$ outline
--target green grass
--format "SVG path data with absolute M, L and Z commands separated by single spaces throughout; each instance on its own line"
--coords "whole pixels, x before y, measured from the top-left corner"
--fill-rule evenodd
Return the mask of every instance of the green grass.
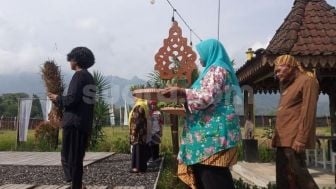
M 186 185 L 180 180 L 178 178 L 176 174 L 177 173 L 177 169 L 176 158 L 170 153 L 166 153 L 165 156 L 163 167 L 161 172 L 157 187 L 159 189 L 169 189 L 173 188 L 178 189 L 182 189 L 186 188 Z
M 105 136 L 103 142 L 99 143 L 95 149 L 90 149 L 90 151 L 101 151 L 110 152 L 110 151 L 122 153 L 129 153 L 129 146 L 128 137 L 129 131 L 127 126 L 122 127 L 118 126 L 116 127 L 104 127 L 103 132 L 104 130 Z M 16 151 L 16 131 L 8 130 L 0 130 L 0 151 Z M 17 150 L 22 151 L 39 151 L 34 135 L 34 130 L 29 130 L 28 134 L 28 138 L 27 142 L 21 143 Z M 169 126 L 165 126 L 163 132 L 161 147 L 161 151 L 165 153 L 172 153 L 171 136 L 171 131 Z M 264 131 L 263 128 L 257 128 L 255 131 L 255 138 L 261 143 L 265 140 L 261 138 Z M 317 129 L 317 135 L 326 135 L 330 134 L 330 127 L 322 127 Z M 59 143 L 61 142 L 61 130 L 60 132 Z M 180 126 L 179 133 L 183 129 Z
M 128 137 L 129 131 L 127 126 L 120 127 L 119 125 L 115 127 L 104 127 L 103 132 L 104 130 L 105 135 L 104 140 L 97 145 L 94 149 L 89 149 L 89 151 L 115 152 L 122 153 L 129 153 L 130 146 Z M 41 147 L 39 147 L 35 139 L 33 130 L 29 130 L 28 135 L 28 141 L 20 144 L 16 150 L 16 131 L 8 130 L 2 130 L 0 133 L 0 151 L 41 151 Z M 166 154 L 172 153 L 171 135 L 171 131 L 169 126 L 165 126 L 163 132 L 161 147 L 161 152 L 168 153 Z M 255 131 L 255 137 L 258 141 L 259 145 L 265 141 L 261 137 L 264 131 L 263 128 L 257 128 Z M 330 127 L 322 127 L 317 129 L 317 135 L 326 135 L 330 134 Z M 60 130 L 59 145 L 61 142 L 61 132 Z M 59 152 L 60 148 L 53 150 Z M 179 133 L 183 129 L 180 126 Z
M 108 151 L 122 153 L 129 153 L 130 146 L 129 143 L 129 130 L 127 126 L 123 126 L 121 127 L 105 127 L 104 130 L 105 135 L 104 140 L 103 142 L 99 143 L 95 149 L 92 149 L 92 151 Z M 168 153 L 172 153 L 171 137 L 171 133 L 170 128 L 171 127 L 165 126 L 163 131 L 163 135 L 161 145 L 161 152 Z
M 21 151 L 36 151 L 37 149 L 37 148 L 34 137 L 34 132 L 29 130 L 27 138 L 27 142 L 25 142 L 21 144 L 16 148 L 16 135 L 17 135 L 16 131 L 7 130 L 5 131 L 0 131 L 0 151 L 16 151 L 14 150 Z
M 129 130 L 127 126 L 117 126 L 115 127 L 104 127 L 103 131 L 105 135 L 104 140 L 97 145 L 94 149 L 89 149 L 89 151 L 115 152 L 122 153 L 129 153 L 130 146 L 129 145 L 129 140 L 128 136 L 129 134 Z M 28 137 L 27 142 L 22 142 L 16 150 L 16 131 L 8 130 L 2 130 L 0 133 L 0 151 L 40 151 L 34 136 L 34 131 L 29 129 L 28 133 Z M 170 127 L 165 126 L 163 132 L 161 147 L 161 151 L 167 153 L 172 153 L 171 134 Z M 62 139 L 60 130 L 59 139 L 59 145 Z M 58 151 L 59 149 L 54 150 Z

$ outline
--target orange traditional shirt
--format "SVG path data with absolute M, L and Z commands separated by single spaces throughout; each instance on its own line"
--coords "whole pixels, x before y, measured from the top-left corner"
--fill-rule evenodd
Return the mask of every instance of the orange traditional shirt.
M 273 147 L 291 147 L 294 141 L 297 141 L 306 145 L 306 148 L 315 148 L 315 135 L 316 130 L 315 123 L 317 103 L 319 92 L 319 85 L 316 79 L 303 74 L 300 74 L 291 84 L 281 91 L 280 103 L 278 108 L 276 122 L 276 126 L 273 139 Z

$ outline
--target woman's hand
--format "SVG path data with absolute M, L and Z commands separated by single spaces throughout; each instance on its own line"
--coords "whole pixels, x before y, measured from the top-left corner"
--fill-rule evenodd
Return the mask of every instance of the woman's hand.
M 168 98 L 175 97 L 180 97 L 185 98 L 186 96 L 186 94 L 185 89 L 177 87 L 169 87 L 164 89 L 160 92 L 164 97 Z

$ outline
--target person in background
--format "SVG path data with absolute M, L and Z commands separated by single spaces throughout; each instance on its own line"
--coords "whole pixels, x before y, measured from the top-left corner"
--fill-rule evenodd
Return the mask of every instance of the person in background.
M 231 173 L 229 167 L 236 163 L 238 154 L 237 146 L 241 138 L 240 128 L 238 118 L 235 111 L 235 103 L 236 97 L 241 97 L 241 90 L 231 62 L 222 44 L 218 40 L 210 39 L 199 43 L 196 48 L 200 56 L 200 61 L 204 69 L 198 78 L 193 84 L 190 89 L 186 89 L 175 87 L 170 87 L 163 90 L 161 94 L 167 97 L 176 96 L 186 99 L 186 124 L 183 129 L 178 158 L 179 163 L 178 168 L 178 177 L 190 187 L 200 189 L 233 189 L 234 185 Z
M 95 92 L 96 88 L 93 76 L 86 70 L 94 64 L 95 60 L 94 56 L 90 49 L 83 47 L 76 47 L 67 55 L 67 59 L 70 63 L 71 69 L 75 71 L 75 73 L 72 78 L 66 96 L 57 95 L 57 94 L 48 93 L 48 96 L 55 105 L 64 110 L 62 121 L 62 126 L 63 130 L 62 135 L 62 142 L 61 159 L 66 182 L 72 182 L 71 187 L 73 189 L 86 188 L 82 186 L 83 166 L 83 162 L 91 131 L 93 122 L 93 114 L 95 99 Z
M 130 113 L 129 120 L 130 141 L 130 145 L 132 145 L 131 155 L 132 157 L 131 164 L 131 168 L 130 172 L 132 173 L 145 172 L 147 169 L 148 152 L 147 141 L 148 132 L 148 123 L 149 113 L 148 104 L 146 100 L 144 100 L 136 98 L 135 103 Z
M 157 101 L 153 100 L 152 99 L 149 103 L 150 111 L 150 116 L 152 128 L 151 129 L 151 141 L 149 145 L 150 151 L 150 159 L 149 163 L 158 161 L 159 160 L 160 146 L 162 134 L 163 124 L 163 118 L 160 111 L 158 110 L 157 105 Z
M 272 144 L 276 149 L 276 178 L 277 188 L 282 189 L 317 189 L 318 187 L 311 175 L 309 173 L 305 161 L 305 149 L 314 148 L 315 146 L 315 138 L 316 132 L 315 123 L 317 103 L 319 94 L 319 85 L 318 81 L 313 73 L 305 71 L 297 60 L 292 55 L 282 55 L 275 59 L 275 66 L 274 70 L 276 77 L 279 81 L 281 97 L 276 116 L 276 124 Z

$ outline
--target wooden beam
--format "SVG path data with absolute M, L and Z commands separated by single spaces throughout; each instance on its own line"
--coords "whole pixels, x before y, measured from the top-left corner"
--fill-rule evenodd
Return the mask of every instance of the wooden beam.
M 336 92 L 331 93 L 327 94 L 329 95 L 329 104 L 330 112 L 331 128 L 331 135 L 332 135 L 336 134 Z
M 269 73 L 254 81 L 252 82 L 255 84 L 261 81 L 263 81 L 268 78 L 273 77 L 274 73 L 272 72 Z

